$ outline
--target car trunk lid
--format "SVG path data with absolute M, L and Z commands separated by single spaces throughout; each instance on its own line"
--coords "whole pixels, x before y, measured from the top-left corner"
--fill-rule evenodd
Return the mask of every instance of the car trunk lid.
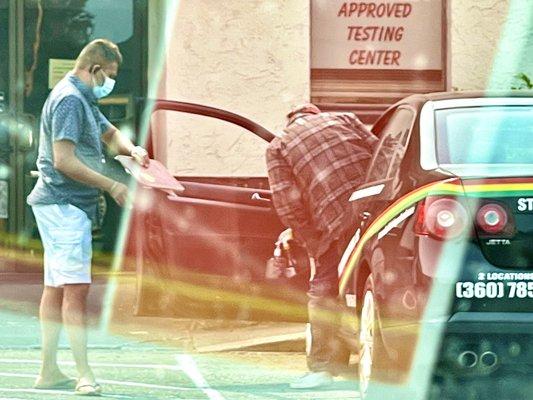
M 462 179 L 463 186 L 473 220 L 475 234 L 484 257 L 492 264 L 501 268 L 518 269 L 533 269 L 533 177 L 521 177 L 519 178 Z

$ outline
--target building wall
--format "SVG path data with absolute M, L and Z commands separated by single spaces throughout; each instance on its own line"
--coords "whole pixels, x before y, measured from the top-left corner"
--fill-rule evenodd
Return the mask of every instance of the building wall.
M 176 16 L 166 57 L 166 65 L 162 78 L 165 82 L 158 95 L 169 99 L 200 103 L 222 108 L 245 116 L 273 131 L 277 131 L 282 128 L 285 116 L 290 107 L 309 99 L 309 0 L 226 0 L 222 3 L 212 0 L 182 0 L 174 11 Z M 161 140 L 158 146 L 161 153 L 166 152 L 166 163 L 171 171 L 179 175 L 258 176 L 265 175 L 264 154 L 266 143 L 239 129 L 234 129 L 227 124 L 212 123 L 199 118 L 176 117 L 166 113 L 155 121 L 160 131 L 167 131 L 167 137 Z
M 533 76 L 533 9 L 531 0 L 451 0 L 451 78 L 452 87 L 463 90 L 492 88 L 493 89 L 509 89 L 513 84 L 513 76 L 518 73 L 523 72 Z
M 166 63 L 158 89 L 160 97 L 208 104 L 245 115 L 275 132 L 282 128 L 285 114 L 291 106 L 309 99 L 310 85 L 310 0 L 227 0 L 222 4 L 213 0 L 190 0 L 172 1 L 158 0 L 151 4 L 154 10 L 155 27 L 151 26 L 153 47 L 161 47 L 160 30 L 163 15 L 175 17 L 174 23 L 169 23 L 166 33 L 169 38 L 165 54 L 151 54 L 151 65 L 159 65 L 163 59 Z M 513 74 L 525 72 L 533 76 L 533 8 L 530 0 L 449 0 L 450 87 L 465 90 L 490 88 L 506 89 L 512 86 Z M 252 176 L 265 175 L 264 143 L 239 130 L 202 119 L 160 115 L 153 121 L 157 132 L 159 156 L 174 174 L 197 176 Z M 161 13 L 161 6 L 178 5 L 176 9 L 168 8 Z

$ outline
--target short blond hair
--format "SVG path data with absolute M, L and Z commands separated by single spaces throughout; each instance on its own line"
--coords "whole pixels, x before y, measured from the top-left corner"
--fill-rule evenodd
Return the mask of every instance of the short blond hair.
M 76 63 L 76 67 L 83 69 L 97 64 L 103 67 L 115 62 L 120 66 L 123 59 L 121 52 L 116 44 L 106 39 L 97 39 L 92 41 L 83 48 L 78 57 Z

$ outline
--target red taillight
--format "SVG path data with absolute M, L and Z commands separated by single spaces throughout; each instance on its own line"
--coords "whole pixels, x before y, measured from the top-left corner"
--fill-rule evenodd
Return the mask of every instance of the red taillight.
M 417 219 L 415 229 L 415 233 L 422 235 L 428 235 L 440 240 L 444 240 L 456 238 L 464 233 L 468 225 L 468 214 L 464 206 L 458 201 L 452 198 L 440 197 L 427 197 L 425 201 L 419 204 L 417 212 Z
M 476 222 L 479 228 L 481 228 L 485 233 L 495 234 L 503 232 L 507 225 L 509 219 L 507 212 L 503 207 L 498 204 L 490 203 L 486 204 L 479 209 L 476 215 Z

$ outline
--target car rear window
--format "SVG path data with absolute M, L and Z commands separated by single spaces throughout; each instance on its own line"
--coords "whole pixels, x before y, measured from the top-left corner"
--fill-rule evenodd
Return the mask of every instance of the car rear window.
M 439 165 L 456 166 L 462 166 L 463 169 L 469 165 L 476 169 L 483 165 L 489 169 L 498 166 L 503 168 L 507 167 L 527 166 L 530 174 L 533 169 L 533 106 L 485 106 L 436 110 L 436 131 L 437 158 Z

